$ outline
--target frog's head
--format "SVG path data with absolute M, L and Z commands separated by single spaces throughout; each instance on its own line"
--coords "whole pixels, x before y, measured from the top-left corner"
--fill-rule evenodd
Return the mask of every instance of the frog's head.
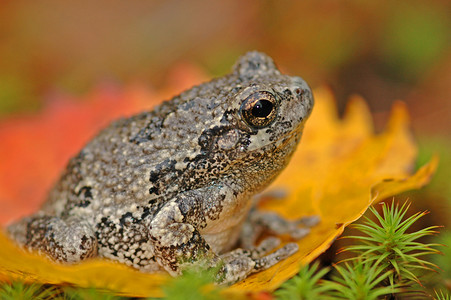
M 240 121 L 246 125 L 243 129 L 251 134 L 248 149 L 250 151 L 255 150 L 278 141 L 284 140 L 288 137 L 294 136 L 302 131 L 304 123 L 309 116 L 313 107 L 313 98 L 311 90 L 307 84 L 302 78 L 293 76 L 282 75 L 273 62 L 271 58 L 264 54 L 257 52 L 250 52 L 240 58 L 234 68 L 234 72 L 242 82 L 241 85 L 243 89 L 235 95 L 236 103 L 240 105 L 239 112 Z
M 230 150 L 226 157 L 235 158 L 231 163 L 232 169 L 235 162 L 245 168 L 242 164 L 247 162 L 250 173 L 255 173 L 263 176 L 262 181 L 272 180 L 287 163 L 300 139 L 304 123 L 310 114 L 314 103 L 312 93 L 306 82 L 301 77 L 282 75 L 276 67 L 270 57 L 258 52 L 250 52 L 239 59 L 230 75 L 237 84 L 229 95 L 232 100 L 225 111 L 222 122 L 229 130 L 223 131 L 216 141 L 216 149 Z

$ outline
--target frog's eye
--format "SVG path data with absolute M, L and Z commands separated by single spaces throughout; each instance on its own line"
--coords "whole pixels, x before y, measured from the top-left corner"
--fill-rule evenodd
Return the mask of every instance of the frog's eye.
M 270 92 L 257 92 L 253 94 L 246 98 L 241 106 L 240 112 L 247 124 L 254 128 L 262 128 L 267 126 L 273 122 L 277 114 L 277 102 L 275 97 Z

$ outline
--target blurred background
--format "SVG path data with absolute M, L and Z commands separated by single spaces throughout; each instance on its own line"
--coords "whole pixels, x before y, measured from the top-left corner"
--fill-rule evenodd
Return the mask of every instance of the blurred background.
M 420 147 L 419 164 L 426 162 L 436 152 L 441 160 L 439 169 L 431 184 L 420 192 L 410 193 L 399 197 L 412 199 L 416 210 L 432 210 L 426 225 L 451 225 L 451 0 L 353 0 L 253 1 L 231 0 L 227 1 L 175 0 L 145 1 L 99 0 L 95 1 L 59 0 L 26 1 L 22 0 L 1 0 L 0 9 L 0 121 L 15 116 L 40 111 L 51 94 L 63 93 L 80 98 L 102 83 L 124 86 L 137 83 L 148 85 L 156 89 L 164 87 L 175 66 L 186 65 L 195 66 L 210 76 L 220 76 L 227 72 L 238 56 L 249 50 L 261 50 L 272 56 L 285 73 L 302 76 L 313 87 L 327 85 L 335 92 L 340 111 L 344 111 L 347 98 L 353 94 L 359 94 L 367 100 L 374 116 L 377 130 L 381 130 L 386 121 L 392 102 L 400 98 L 407 103 L 411 114 L 413 131 Z M 442 265 L 451 279 L 451 254 Z M 451 234 L 447 234 L 444 243 L 451 245 Z
M 156 87 L 164 85 L 168 72 L 175 64 L 190 63 L 199 66 L 210 75 L 219 76 L 227 72 L 237 57 L 246 51 L 256 49 L 269 53 L 284 71 L 304 77 L 313 87 L 326 84 L 335 91 L 341 110 L 349 94 L 358 93 L 367 99 L 378 123 L 395 99 L 402 99 L 408 103 L 414 119 L 414 128 L 421 133 L 451 135 L 451 2 L 443 0 L 406 1 L 362 0 L 340 1 L 336 0 L 272 1 L 174 1 L 138 1 L 100 0 L 95 2 L 46 0 L 42 1 L 2 0 L 0 7 L 0 115 L 35 110 L 41 106 L 46 94 L 59 89 L 77 96 L 84 94 L 100 82 L 109 81 L 125 84 L 138 81 Z

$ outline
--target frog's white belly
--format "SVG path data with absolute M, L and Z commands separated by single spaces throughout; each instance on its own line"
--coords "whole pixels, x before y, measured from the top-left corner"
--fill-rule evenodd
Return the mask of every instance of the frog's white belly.
M 234 227 L 229 228 L 226 230 L 218 232 L 207 234 L 201 234 L 214 252 L 220 254 L 229 251 L 234 248 L 240 235 L 241 222 L 240 224 Z
M 250 201 L 248 195 L 245 194 L 236 198 L 229 198 L 228 201 L 224 202 L 224 207 L 219 218 L 216 220 L 211 220 L 207 227 L 203 228 L 200 233 L 215 253 L 220 254 L 229 251 L 234 248 L 239 238 L 243 224 L 247 217 L 252 206 L 252 201 Z

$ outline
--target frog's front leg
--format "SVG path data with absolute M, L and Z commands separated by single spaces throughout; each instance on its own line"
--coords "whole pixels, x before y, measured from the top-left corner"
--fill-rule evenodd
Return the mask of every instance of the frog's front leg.
M 187 262 L 193 262 L 201 258 L 212 259 L 216 259 L 216 255 L 211 251 L 210 247 L 201 235 L 199 231 L 201 227 L 205 226 L 206 222 L 202 211 L 203 207 L 201 198 L 203 194 L 201 189 L 193 191 L 189 191 L 179 195 L 174 199 L 166 203 L 152 220 L 149 230 L 150 239 L 154 241 L 154 254 L 157 261 L 161 266 L 173 276 L 180 275 L 181 271 L 180 269 L 181 265 Z
M 258 247 L 251 250 L 237 249 L 221 255 L 214 252 L 201 233 L 206 231 L 206 226 L 225 226 L 220 230 L 227 231 L 227 226 L 235 230 L 240 230 L 234 225 L 239 225 L 244 217 L 236 219 L 239 224 L 233 224 L 232 207 L 240 201 L 233 192 L 229 192 L 227 186 L 222 185 L 190 191 L 180 194 L 165 204 L 151 222 L 149 231 L 150 237 L 154 242 L 154 252 L 157 262 L 172 275 L 179 275 L 185 264 L 190 264 L 202 259 L 206 259 L 210 266 L 221 266 L 218 275 L 218 281 L 225 283 L 232 283 L 244 279 L 250 274 L 268 268 L 297 251 L 297 245 L 290 244 L 268 255 L 265 255 L 278 246 L 278 239 L 270 239 L 265 241 Z
M 80 261 L 97 255 L 97 241 L 94 230 L 88 222 L 80 218 L 74 217 L 70 217 L 66 219 L 46 215 L 41 212 L 29 217 L 27 217 L 11 225 L 7 228 L 9 235 L 14 239 L 22 246 L 29 249 L 36 250 L 58 261 L 71 263 Z

